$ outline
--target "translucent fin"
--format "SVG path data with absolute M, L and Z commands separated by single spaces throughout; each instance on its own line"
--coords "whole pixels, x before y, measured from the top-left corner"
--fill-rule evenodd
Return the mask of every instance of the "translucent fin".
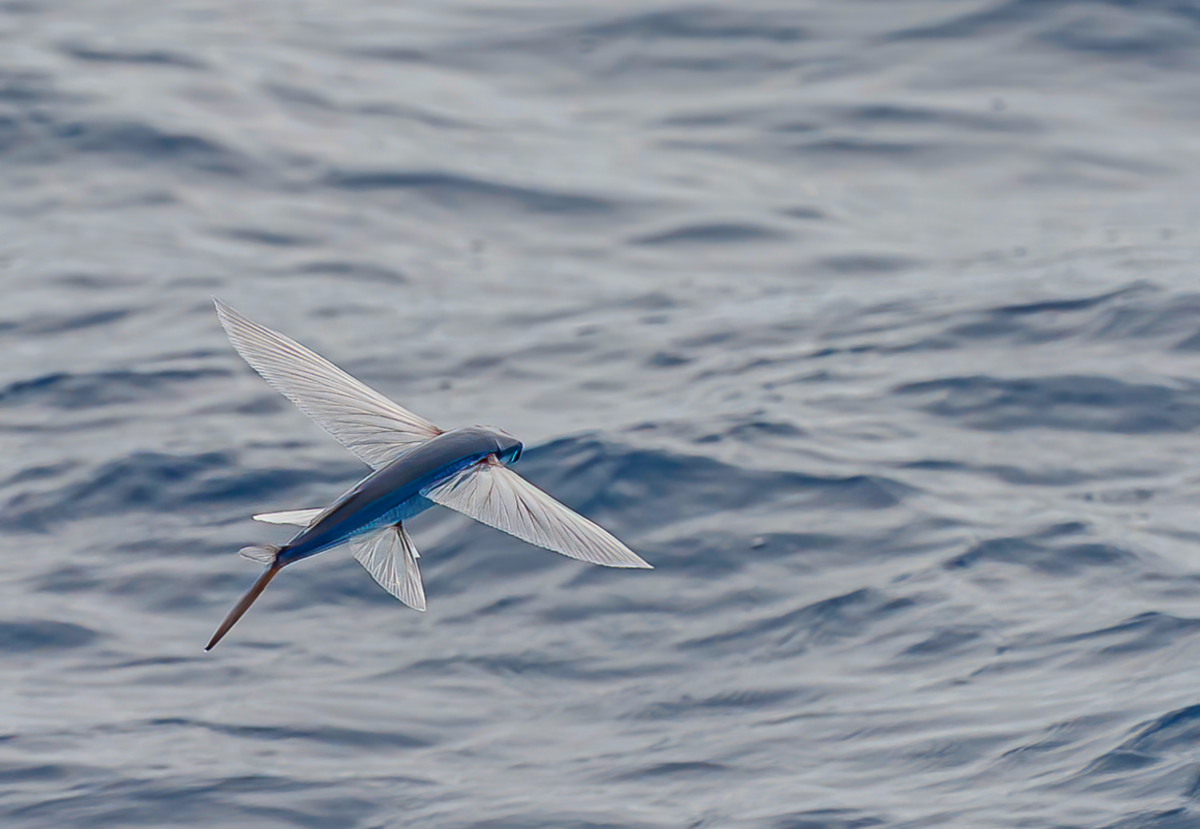
M 442 432 L 430 422 L 398 405 L 286 336 L 253 322 L 214 297 L 218 317 L 235 349 L 267 382 L 365 462 L 376 469 L 384 467 L 411 446 L 424 442 Z
M 419 611 L 426 610 L 425 596 L 417 563 L 419 556 L 410 537 L 400 524 L 373 533 L 352 539 L 349 545 L 355 557 L 368 571 L 382 587 L 405 604 Z
M 502 464 L 490 459 L 468 467 L 437 485 L 422 490 L 421 494 L 433 501 L 535 545 L 590 563 L 614 567 L 651 569 L 651 566 L 604 529 L 563 505 Z
M 273 564 L 280 549 L 278 545 L 259 544 L 244 547 L 239 550 L 239 555 L 250 560 L 265 564 Z
M 325 510 L 320 508 L 306 509 L 284 511 L 254 515 L 253 519 L 257 521 L 275 524 L 295 525 L 305 527 L 310 526 Z

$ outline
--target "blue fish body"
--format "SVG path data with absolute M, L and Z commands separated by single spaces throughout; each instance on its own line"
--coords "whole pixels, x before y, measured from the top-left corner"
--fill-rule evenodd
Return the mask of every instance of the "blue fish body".
M 357 536 L 390 526 L 419 514 L 434 504 L 420 492 L 493 455 L 506 464 L 518 459 L 523 447 L 520 441 L 500 431 L 481 427 L 467 427 L 446 432 L 404 453 L 394 461 L 365 478 L 335 502 L 316 523 L 300 532 L 278 551 L 277 564 L 283 566 L 327 550 Z
M 355 557 L 383 588 L 410 607 L 423 611 L 427 607 L 417 560 L 420 556 L 403 523 L 434 505 L 446 507 L 527 542 L 579 560 L 610 567 L 650 568 L 649 564 L 604 529 L 555 500 L 509 468 L 521 455 L 523 444 L 500 429 L 476 426 L 448 431 L 395 403 L 288 337 L 252 321 L 215 299 L 218 318 L 236 350 L 265 380 L 375 470 L 326 509 L 296 509 L 253 516 L 256 520 L 304 527 L 286 545 L 252 544 L 239 550 L 245 556 L 266 566 L 254 583 L 227 614 L 205 648 L 210 651 L 236 623 L 276 575 L 288 565 L 346 543 Z

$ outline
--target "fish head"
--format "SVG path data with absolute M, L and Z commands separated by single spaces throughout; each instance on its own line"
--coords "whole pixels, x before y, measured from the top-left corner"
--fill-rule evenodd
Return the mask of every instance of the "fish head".
M 482 427 L 491 433 L 496 442 L 495 456 L 503 464 L 510 465 L 520 459 L 523 449 L 523 443 L 502 429 L 490 427 Z

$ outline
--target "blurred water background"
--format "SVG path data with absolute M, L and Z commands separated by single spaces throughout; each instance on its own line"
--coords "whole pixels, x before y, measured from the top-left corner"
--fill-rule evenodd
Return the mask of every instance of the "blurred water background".
M 1189 0 L 1041 0 L 593 2 L 2 0 L 0 21 L 0 825 L 11 829 L 141 827 L 553 829 L 972 827 L 1200 827 L 1200 291 L 1200 4 Z M 212 294 L 308 345 L 443 427 L 494 423 L 526 440 L 523 473 L 616 533 L 658 567 L 652 573 L 589 568 L 439 510 L 415 522 L 430 611 L 416 614 L 385 594 L 343 550 L 289 569 L 214 653 L 200 648 L 258 569 L 233 551 L 288 532 L 250 521 L 252 512 L 325 505 L 367 470 L 252 373 L 229 347 L 212 311 Z

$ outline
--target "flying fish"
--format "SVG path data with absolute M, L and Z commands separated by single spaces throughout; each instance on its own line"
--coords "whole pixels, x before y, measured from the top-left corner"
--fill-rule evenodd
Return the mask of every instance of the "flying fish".
M 255 544 L 241 549 L 241 555 L 264 564 L 266 568 L 226 616 L 204 650 L 211 650 L 242 616 L 280 570 L 290 564 L 344 544 L 384 589 L 412 608 L 423 611 L 427 607 L 418 565 L 419 554 L 403 523 L 436 504 L 447 507 L 532 544 L 588 563 L 621 568 L 652 567 L 607 531 L 550 497 L 508 467 L 522 456 L 523 443 L 498 428 L 478 426 L 444 430 L 390 400 L 290 338 L 254 322 L 215 298 L 217 315 L 234 348 L 259 375 L 374 470 L 327 507 L 258 514 L 255 520 L 302 527 L 294 537 L 282 545 Z

